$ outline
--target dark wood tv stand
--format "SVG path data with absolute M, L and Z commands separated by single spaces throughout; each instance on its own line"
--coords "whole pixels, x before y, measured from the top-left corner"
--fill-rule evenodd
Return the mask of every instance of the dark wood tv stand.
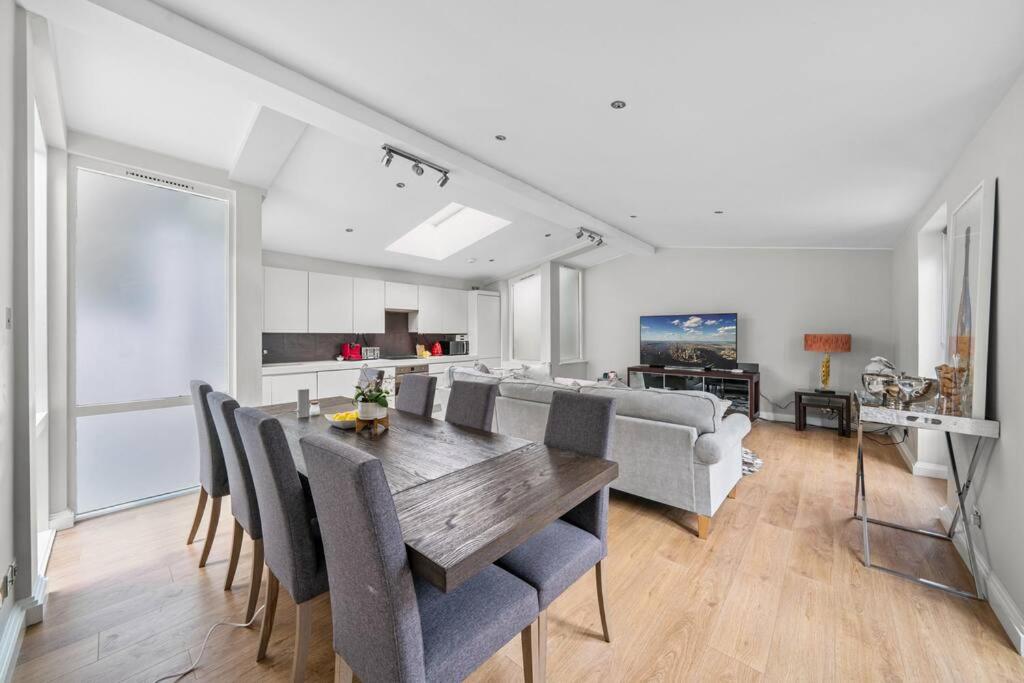
M 751 421 L 757 420 L 759 416 L 760 390 L 760 372 L 691 369 L 678 367 L 656 367 L 647 365 L 629 366 L 627 373 L 627 382 L 630 387 L 647 388 L 664 388 L 672 390 L 695 390 L 706 391 L 726 400 L 731 400 L 732 404 L 726 414 L 737 412 L 746 414 Z

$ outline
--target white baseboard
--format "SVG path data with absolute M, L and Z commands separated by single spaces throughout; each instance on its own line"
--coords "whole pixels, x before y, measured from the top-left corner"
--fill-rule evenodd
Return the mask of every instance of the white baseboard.
M 19 603 L 15 603 L 7 615 L 6 621 L 0 630 L 0 681 L 6 682 L 12 680 L 18 657 L 26 625 L 24 607 Z
M 997 617 L 1018 653 L 1024 656 L 1024 613 L 1015 602 L 990 566 L 986 557 L 979 553 L 976 558 L 979 581 L 983 587 L 988 601 Z M 962 532 L 954 534 L 954 544 L 969 570 L 970 564 L 967 555 L 966 541 Z M 953 511 L 947 506 L 942 506 L 939 511 L 940 521 L 947 532 L 952 522 Z M 961 515 L 961 529 L 964 521 Z
M 915 476 L 920 476 L 940 479 L 944 480 L 948 478 L 948 469 L 946 465 L 921 461 L 916 459 L 910 451 L 905 441 L 899 441 L 900 437 L 893 436 L 894 440 L 897 441 L 896 447 L 908 468 Z
M 40 532 L 39 536 L 38 551 L 39 556 L 38 567 L 39 574 L 45 575 L 48 565 L 49 560 L 51 555 L 56 534 L 56 530 L 52 528 L 44 532 Z
M 73 527 L 75 522 L 75 513 L 69 508 L 50 515 L 50 528 L 55 531 L 65 530 Z

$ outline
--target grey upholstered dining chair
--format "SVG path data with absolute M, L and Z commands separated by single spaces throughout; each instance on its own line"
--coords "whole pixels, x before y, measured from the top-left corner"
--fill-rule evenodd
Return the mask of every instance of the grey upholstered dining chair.
M 499 560 L 497 564 L 536 588 L 539 599 L 538 633 L 541 676 L 544 672 L 546 662 L 547 606 L 594 566 L 599 610 L 605 641 L 611 642 L 603 588 L 602 561 L 607 554 L 608 487 L 604 487 Z M 549 447 L 570 450 L 586 456 L 607 458 L 611 447 L 615 410 L 615 399 L 565 392 L 553 392 L 544 441 Z
M 358 386 L 365 387 L 373 381 L 383 381 L 385 374 L 384 370 L 380 370 L 363 365 L 360 369 L 360 373 L 358 381 Z
M 360 681 L 459 681 L 466 677 L 516 635 L 521 635 L 527 682 L 537 680 L 536 590 L 492 564 L 448 594 L 412 574 L 394 502 L 380 460 L 327 436 L 304 436 L 301 442 L 318 511 L 330 583 L 335 657 L 335 681 L 351 682 L 354 674 Z
M 445 416 L 446 421 L 457 425 L 487 431 L 492 431 L 494 409 L 498 390 L 497 384 L 459 380 L 452 383 Z
M 200 465 L 200 492 L 195 517 L 186 544 L 192 545 L 201 522 L 208 498 L 212 501 L 208 528 L 198 567 L 205 567 L 213 543 L 219 519 L 222 497 L 229 494 L 229 482 L 222 452 L 206 397 L 213 390 L 210 385 L 200 380 L 191 380 L 190 385 L 193 407 L 197 425 Z
M 253 540 L 253 553 L 247 606 L 244 620 L 247 624 L 253 617 L 256 609 L 261 586 L 264 561 L 262 528 L 253 478 L 238 428 L 235 413 L 240 404 L 230 396 L 220 392 L 210 392 L 207 399 L 222 449 L 231 491 L 231 509 L 234 520 L 232 547 L 224 589 L 231 589 L 239 558 L 244 531 Z
M 395 409 L 402 411 L 412 413 L 426 417 L 430 417 L 433 411 L 434 401 L 436 389 L 437 377 L 424 374 L 411 374 L 403 378 L 395 402 Z
M 329 590 L 319 531 L 312 499 L 297 470 L 281 424 L 277 419 L 255 408 L 240 408 L 234 413 L 253 477 L 263 532 L 265 563 L 267 567 L 267 594 L 256 661 L 264 659 L 273 627 L 279 587 L 282 583 L 297 605 L 292 681 L 303 680 L 310 639 L 312 611 L 311 600 Z

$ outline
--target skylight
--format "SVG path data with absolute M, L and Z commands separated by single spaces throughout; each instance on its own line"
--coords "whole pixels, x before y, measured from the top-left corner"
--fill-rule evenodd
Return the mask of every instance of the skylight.
M 509 221 L 457 203 L 452 202 L 385 248 L 389 251 L 437 260 L 442 260 L 464 249 L 510 224 Z

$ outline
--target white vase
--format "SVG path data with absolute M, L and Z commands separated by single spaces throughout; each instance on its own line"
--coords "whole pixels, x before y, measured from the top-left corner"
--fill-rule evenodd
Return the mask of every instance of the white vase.
M 387 415 L 387 408 L 376 403 L 364 402 L 359 402 L 357 405 L 358 415 L 359 419 L 364 420 L 380 419 Z

